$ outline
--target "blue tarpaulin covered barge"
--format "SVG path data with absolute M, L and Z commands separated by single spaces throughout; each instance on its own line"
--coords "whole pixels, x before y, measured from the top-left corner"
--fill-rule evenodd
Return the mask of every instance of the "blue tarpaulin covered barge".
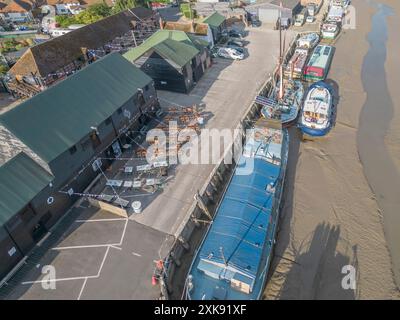
M 217 209 L 215 217 L 197 251 L 186 279 L 184 297 L 188 299 L 222 300 L 241 299 L 259 299 L 262 293 L 269 267 L 279 213 L 288 153 L 288 134 L 286 129 L 282 129 L 280 121 L 260 119 L 251 131 L 251 137 L 247 139 L 244 150 L 228 186 Z

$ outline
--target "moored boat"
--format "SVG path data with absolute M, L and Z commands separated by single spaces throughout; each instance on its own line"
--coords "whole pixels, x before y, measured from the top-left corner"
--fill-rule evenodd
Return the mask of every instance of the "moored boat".
M 308 33 L 301 36 L 297 39 L 296 44 L 297 48 L 312 49 L 317 45 L 320 39 L 319 34 L 314 32 L 312 33 Z
M 308 55 L 308 49 L 302 48 L 296 48 L 292 56 L 287 64 L 284 69 L 284 76 L 288 78 L 301 79 L 303 75 L 303 71 L 307 61 Z
M 219 204 L 213 221 L 210 225 L 200 246 L 196 253 L 186 279 L 183 298 L 187 299 L 200 300 L 239 300 L 261 299 L 272 256 L 272 252 L 280 210 L 280 204 L 284 182 L 288 155 L 288 130 L 283 129 L 279 121 L 259 119 L 251 130 L 236 168 Z
M 337 23 L 331 22 L 326 22 L 321 26 L 321 30 L 322 38 L 332 40 L 336 38 L 340 31 L 339 25 Z
M 331 86 L 321 80 L 311 85 L 307 93 L 300 116 L 298 126 L 302 132 L 305 139 L 311 139 L 327 135 L 333 126 L 334 109 L 333 98 L 333 90 Z
M 286 127 L 295 123 L 299 113 L 304 92 L 304 88 L 302 82 L 298 80 L 293 80 L 292 73 L 289 75 L 289 79 L 284 79 L 283 74 L 284 74 L 283 61 L 284 45 L 282 46 L 282 41 L 281 29 L 280 32 L 280 52 L 278 68 L 279 70 L 277 84 L 273 89 L 271 94 L 269 97 L 259 96 L 256 97 L 255 102 L 261 105 L 262 107 L 261 113 L 264 118 L 278 120 Z
M 283 126 L 287 127 L 295 123 L 299 113 L 301 106 L 304 93 L 304 88 L 302 82 L 298 80 L 284 79 L 282 84 L 283 90 L 283 94 L 281 98 L 279 96 L 280 81 L 277 86 L 273 91 L 271 97 L 266 99 L 261 96 L 257 96 L 255 102 L 262 105 L 261 115 L 265 118 L 280 120 Z
M 317 81 L 324 80 L 328 74 L 331 63 L 333 58 L 334 52 L 334 47 L 325 45 L 318 45 L 314 50 L 307 64 L 304 69 L 304 79 L 308 81 Z

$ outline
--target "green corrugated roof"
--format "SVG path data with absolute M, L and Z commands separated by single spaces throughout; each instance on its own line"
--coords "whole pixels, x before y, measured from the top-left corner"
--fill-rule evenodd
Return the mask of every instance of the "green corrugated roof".
M 23 151 L 0 167 L 0 226 L 4 225 L 10 218 L 22 209 L 41 191 L 55 178 L 27 155 Z
M 141 45 L 128 51 L 123 56 L 130 61 L 134 61 L 153 48 L 158 53 L 165 58 L 175 62 L 178 66 L 182 67 L 187 63 L 203 48 L 209 44 L 205 41 L 200 40 L 191 35 L 189 35 L 182 31 L 172 30 L 159 30 L 150 37 Z
M 0 116 L 0 122 L 45 161 L 48 163 L 77 143 L 85 136 L 91 132 L 91 127 L 99 125 L 132 97 L 138 89 L 143 87 L 153 80 L 117 53 L 112 53 L 85 68 L 56 85 L 35 96 Z
M 209 25 L 214 27 L 218 27 L 225 21 L 225 17 L 217 12 L 214 12 L 214 13 L 204 19 L 203 22 L 209 24 Z

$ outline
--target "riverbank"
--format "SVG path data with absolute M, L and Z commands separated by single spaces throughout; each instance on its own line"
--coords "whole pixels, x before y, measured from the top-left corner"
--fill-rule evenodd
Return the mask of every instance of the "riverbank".
M 388 18 L 388 24 L 387 57 L 385 67 L 387 76 L 389 92 L 393 101 L 394 113 L 390 128 L 386 138 L 386 143 L 397 168 L 400 173 L 400 96 L 398 93 L 398 85 L 400 82 L 400 62 L 399 60 L 400 44 L 398 32 L 400 29 L 400 2 L 396 0 L 382 0 L 381 2 L 389 6 L 393 9 L 394 14 Z
M 392 100 L 393 110 L 393 117 L 391 121 L 389 129 L 385 138 L 385 142 L 392 160 L 397 170 L 398 176 L 400 178 L 400 97 L 398 89 L 398 85 L 400 82 L 400 59 L 399 55 L 400 49 L 400 43 L 398 40 L 398 32 L 400 29 L 400 2 L 396 0 L 382 0 L 380 1 L 391 8 L 393 13 L 387 20 L 388 26 L 387 51 L 387 57 L 385 65 L 385 69 L 386 73 L 388 90 Z M 398 287 L 400 287 L 400 250 L 398 246 L 400 243 L 400 233 L 397 231 L 400 226 L 400 218 L 399 211 L 398 207 L 393 210 L 393 214 L 398 217 L 393 233 L 397 236 L 396 237 L 393 242 L 398 244 L 394 250 L 397 251 L 397 255 L 394 259 L 394 263 L 397 267 L 397 271 L 396 278 Z M 399 193 L 399 189 L 397 189 L 397 194 Z
M 395 285 L 390 256 L 384 232 L 383 217 L 364 173 L 364 169 L 359 158 L 357 140 L 360 115 L 367 98 L 361 77 L 364 59 L 369 49 L 367 36 L 371 29 L 371 20 L 376 9 L 362 0 L 353 0 L 357 15 L 357 28 L 353 30 L 344 30 L 336 45 L 336 51 L 330 73 L 328 77 L 337 89 L 339 101 L 336 126 L 328 137 L 323 140 L 305 143 L 299 141 L 296 129 L 291 129 L 291 144 L 289 165 L 285 191 L 285 198 L 270 279 L 265 292 L 265 298 L 270 299 L 385 299 L 400 298 L 399 293 Z M 356 290 L 343 290 L 342 285 L 343 274 L 342 270 L 347 264 L 356 267 Z

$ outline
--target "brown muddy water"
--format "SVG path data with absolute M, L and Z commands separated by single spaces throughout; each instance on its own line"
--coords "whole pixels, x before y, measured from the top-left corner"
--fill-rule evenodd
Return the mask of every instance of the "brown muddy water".
M 384 230 L 392 260 L 392 265 L 395 279 L 398 289 L 400 285 L 400 175 L 389 153 L 384 141 L 394 114 L 393 103 L 388 90 L 385 64 L 387 53 L 386 45 L 388 34 L 387 18 L 395 13 L 391 8 L 378 2 L 370 2 L 377 10 L 372 19 L 372 28 L 368 36 L 370 47 L 364 59 L 361 74 L 364 89 L 367 95 L 367 99 L 360 114 L 357 140 L 359 156 L 362 163 L 365 175 L 376 198 L 383 215 Z

